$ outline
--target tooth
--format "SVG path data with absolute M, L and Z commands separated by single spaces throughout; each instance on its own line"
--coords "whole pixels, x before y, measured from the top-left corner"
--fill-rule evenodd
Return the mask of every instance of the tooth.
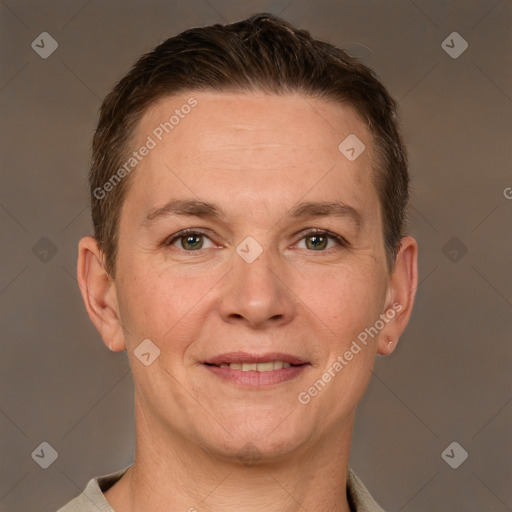
M 272 361 L 270 362 L 258 363 L 257 366 L 257 371 L 262 372 L 272 371 L 273 369 L 273 363 Z
M 228 367 L 232 369 L 246 371 L 253 371 L 266 372 L 279 369 L 291 367 L 291 363 L 287 362 L 279 361 L 267 361 L 269 362 L 257 363 L 240 363 L 220 364 L 219 366 L 223 368 Z

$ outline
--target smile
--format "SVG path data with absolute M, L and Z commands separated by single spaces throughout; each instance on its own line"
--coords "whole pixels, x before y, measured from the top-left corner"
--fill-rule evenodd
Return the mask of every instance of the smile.
M 258 389 L 276 385 L 293 379 L 300 375 L 306 368 L 312 366 L 308 362 L 301 358 L 293 355 L 281 353 L 265 354 L 251 354 L 240 352 L 233 352 L 214 357 L 204 362 L 203 367 L 225 382 L 249 389 Z

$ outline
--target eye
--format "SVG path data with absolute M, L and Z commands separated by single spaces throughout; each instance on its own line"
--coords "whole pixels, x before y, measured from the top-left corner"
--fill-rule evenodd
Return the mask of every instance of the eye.
M 177 248 L 190 252 L 205 248 L 209 248 L 213 247 L 211 240 L 202 232 L 195 229 L 188 229 L 179 232 L 169 238 L 165 242 L 165 246 L 177 246 Z M 206 241 L 210 242 L 210 246 L 205 246 Z
M 312 230 L 302 235 L 301 242 L 305 240 L 305 248 L 316 252 L 320 252 L 337 247 L 343 247 L 348 246 L 348 242 L 342 237 L 324 230 Z M 330 246 L 328 242 L 332 242 Z
M 214 247 L 213 243 L 205 233 L 197 229 L 191 228 L 179 232 L 166 239 L 164 246 L 173 246 L 184 251 L 191 252 Z M 316 252 L 321 252 L 338 247 L 345 247 L 349 245 L 347 241 L 342 236 L 331 233 L 325 230 L 320 230 L 311 230 L 302 234 L 299 244 L 304 241 L 304 246 L 300 247 Z

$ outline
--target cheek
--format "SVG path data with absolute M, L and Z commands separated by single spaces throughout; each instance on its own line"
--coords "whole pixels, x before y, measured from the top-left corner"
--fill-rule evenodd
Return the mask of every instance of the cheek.
M 322 413 L 336 421 L 340 410 L 350 410 L 362 397 L 370 379 L 375 359 L 377 337 L 368 336 L 365 330 L 374 325 L 381 312 L 381 279 L 368 268 L 365 272 L 345 274 L 333 279 L 332 275 L 325 283 L 331 292 L 327 294 L 316 294 L 316 301 L 313 309 L 317 318 L 311 317 L 314 321 L 318 321 L 318 327 L 326 332 L 322 353 L 322 363 L 318 370 L 318 376 L 310 382 L 313 387 L 318 379 L 328 382 L 319 395 L 323 396 L 318 402 L 318 408 L 322 404 L 338 404 L 337 407 L 325 408 L 328 412 Z
M 341 266 L 337 269 L 330 267 L 317 271 L 309 280 L 296 283 L 299 297 L 303 297 L 305 302 L 318 319 L 321 319 L 334 335 L 339 335 L 344 340 L 349 336 L 356 334 L 362 329 L 373 324 L 380 313 L 381 299 L 384 290 L 382 280 L 371 265 L 356 267 Z
M 148 338 L 154 341 L 162 350 L 172 339 L 174 349 L 183 335 L 201 324 L 195 319 L 201 312 L 207 302 L 205 295 L 211 287 L 212 275 L 197 275 L 192 279 L 188 276 L 181 275 L 170 269 L 164 272 L 148 269 L 141 264 L 125 268 L 118 274 L 130 277 L 121 281 L 118 288 L 119 305 L 127 343 L 131 345 L 138 344 L 142 340 Z

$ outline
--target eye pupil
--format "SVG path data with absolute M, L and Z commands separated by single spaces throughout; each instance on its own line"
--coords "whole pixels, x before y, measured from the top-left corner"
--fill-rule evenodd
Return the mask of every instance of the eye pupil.
M 312 235 L 306 238 L 306 244 L 309 249 L 322 249 L 326 247 L 327 241 L 327 237 L 316 235 Z
M 185 236 L 181 238 L 182 242 L 182 247 L 185 249 L 199 249 L 201 248 L 203 244 L 202 235 L 194 235 L 196 234 L 192 235 Z

